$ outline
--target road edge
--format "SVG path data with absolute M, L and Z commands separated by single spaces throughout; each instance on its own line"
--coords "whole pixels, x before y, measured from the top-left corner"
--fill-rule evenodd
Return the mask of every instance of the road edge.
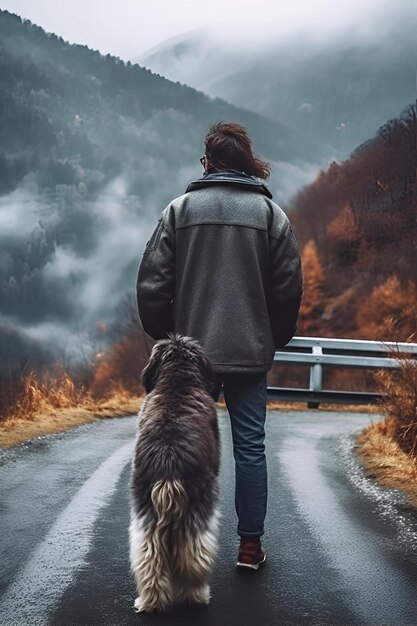
M 367 476 L 375 480 L 382 486 L 399 490 L 407 496 L 408 503 L 413 507 L 417 508 L 417 458 L 405 453 L 394 439 L 392 435 L 393 422 L 391 418 L 387 417 L 380 421 L 374 422 L 359 433 L 356 438 L 356 452 Z
M 143 397 L 132 397 L 117 404 L 111 401 L 107 403 L 103 402 L 95 407 L 88 406 L 70 407 L 62 408 L 53 412 L 47 412 L 37 415 L 32 419 L 10 419 L 0 422 L 0 448 L 8 448 L 20 444 L 36 437 L 64 431 L 101 419 L 124 417 L 128 415 L 134 415 L 139 411 Z

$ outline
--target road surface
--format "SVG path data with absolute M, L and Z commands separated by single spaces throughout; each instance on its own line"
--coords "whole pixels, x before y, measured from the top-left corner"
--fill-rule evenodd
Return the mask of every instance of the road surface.
M 238 543 L 235 533 L 236 522 L 233 507 L 233 466 L 227 413 L 220 412 L 222 443 L 220 551 L 212 578 L 212 601 L 208 607 L 177 607 L 163 615 L 136 615 L 132 608 L 135 592 L 128 564 L 129 476 L 135 433 L 135 418 L 129 417 L 95 422 L 62 434 L 43 437 L 0 453 L 0 624 L 5 626 L 146 625 L 256 626 L 340 624 L 389 625 L 417 624 L 417 517 L 399 493 L 377 487 L 364 477 L 353 452 L 353 434 L 378 416 L 324 412 L 268 412 L 267 434 L 270 499 L 264 543 L 269 558 L 261 571 L 237 573 L 234 568 Z

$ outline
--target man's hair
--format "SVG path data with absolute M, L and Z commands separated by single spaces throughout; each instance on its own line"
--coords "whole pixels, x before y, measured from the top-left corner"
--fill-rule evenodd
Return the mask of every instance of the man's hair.
M 245 172 L 247 174 L 258 178 L 265 179 L 270 175 L 271 169 L 271 165 L 253 153 L 251 139 L 250 139 L 246 128 L 236 123 L 228 123 L 223 121 L 219 121 L 211 126 L 205 138 L 205 152 L 211 164 L 217 169 L 234 169 Z

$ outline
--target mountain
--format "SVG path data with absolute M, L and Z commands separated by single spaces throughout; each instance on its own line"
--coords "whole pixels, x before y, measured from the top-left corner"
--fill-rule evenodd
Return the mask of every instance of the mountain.
M 310 185 L 301 190 L 291 201 L 292 224 L 302 251 L 305 290 L 298 331 L 302 335 L 358 337 L 380 340 L 415 341 L 417 330 L 417 266 L 416 261 L 417 239 L 417 187 L 416 174 L 417 152 L 417 106 L 413 104 L 404 110 L 402 115 L 384 124 L 375 136 L 357 148 L 348 159 L 341 163 L 334 162 Z
M 417 40 L 415 36 L 417 25 L 417 11 L 411 11 L 402 17 L 399 9 L 398 19 L 375 36 L 367 38 L 355 37 L 355 33 L 348 32 L 336 39 L 293 36 L 284 40 L 278 38 L 261 50 L 245 49 L 243 42 L 223 41 L 207 30 L 194 31 L 169 39 L 137 57 L 141 64 L 160 74 L 195 87 L 214 97 L 221 97 L 232 103 L 237 103 L 281 122 L 296 132 L 297 149 L 303 153 L 306 160 L 320 163 L 326 160 L 346 158 L 355 147 L 374 134 L 385 121 L 397 115 L 405 104 L 416 99 Z
M 84 46 L 68 44 L 54 34 L 46 33 L 40 28 L 3 10 L 0 14 L 1 124 L 3 154 L 7 151 L 17 158 L 21 146 L 36 144 L 41 158 L 52 149 L 52 155 L 67 156 L 72 151 L 81 154 L 85 158 L 97 148 L 94 158 L 104 158 L 103 153 L 118 162 L 114 168 L 152 151 L 166 165 L 178 165 L 178 153 L 181 149 L 181 161 L 192 164 L 190 145 L 192 141 L 195 161 L 201 156 L 202 140 L 209 124 L 219 119 L 233 119 L 248 126 L 260 151 L 269 159 L 278 160 L 295 156 L 291 133 L 283 126 L 252 112 L 209 97 L 191 88 L 176 84 L 140 67 L 108 55 L 104 56 Z M 11 187 L 36 163 L 19 162 L 12 176 L 0 182 Z M 163 150 L 159 145 L 165 141 L 166 145 Z
M 296 157 L 291 134 L 283 125 L 260 115 L 160 77 L 145 69 L 80 45 L 74 45 L 9 12 L 0 11 L 0 281 L 0 346 L 8 358 L 2 358 L 1 370 L 16 371 L 59 358 L 70 364 L 87 357 L 106 337 L 107 329 L 117 317 L 117 307 L 134 288 L 139 258 L 159 215 L 171 199 L 183 193 L 189 181 L 202 175 L 199 159 L 203 150 L 203 138 L 211 122 L 221 119 L 238 121 L 248 127 L 260 154 L 274 162 Z

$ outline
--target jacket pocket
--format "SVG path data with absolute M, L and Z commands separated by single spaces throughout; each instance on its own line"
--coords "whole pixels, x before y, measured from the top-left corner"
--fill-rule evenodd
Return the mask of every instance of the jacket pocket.
M 163 228 L 163 222 L 162 218 L 158 220 L 158 224 L 146 245 L 145 252 L 146 253 L 150 252 L 156 249 L 158 245 L 161 235 Z

